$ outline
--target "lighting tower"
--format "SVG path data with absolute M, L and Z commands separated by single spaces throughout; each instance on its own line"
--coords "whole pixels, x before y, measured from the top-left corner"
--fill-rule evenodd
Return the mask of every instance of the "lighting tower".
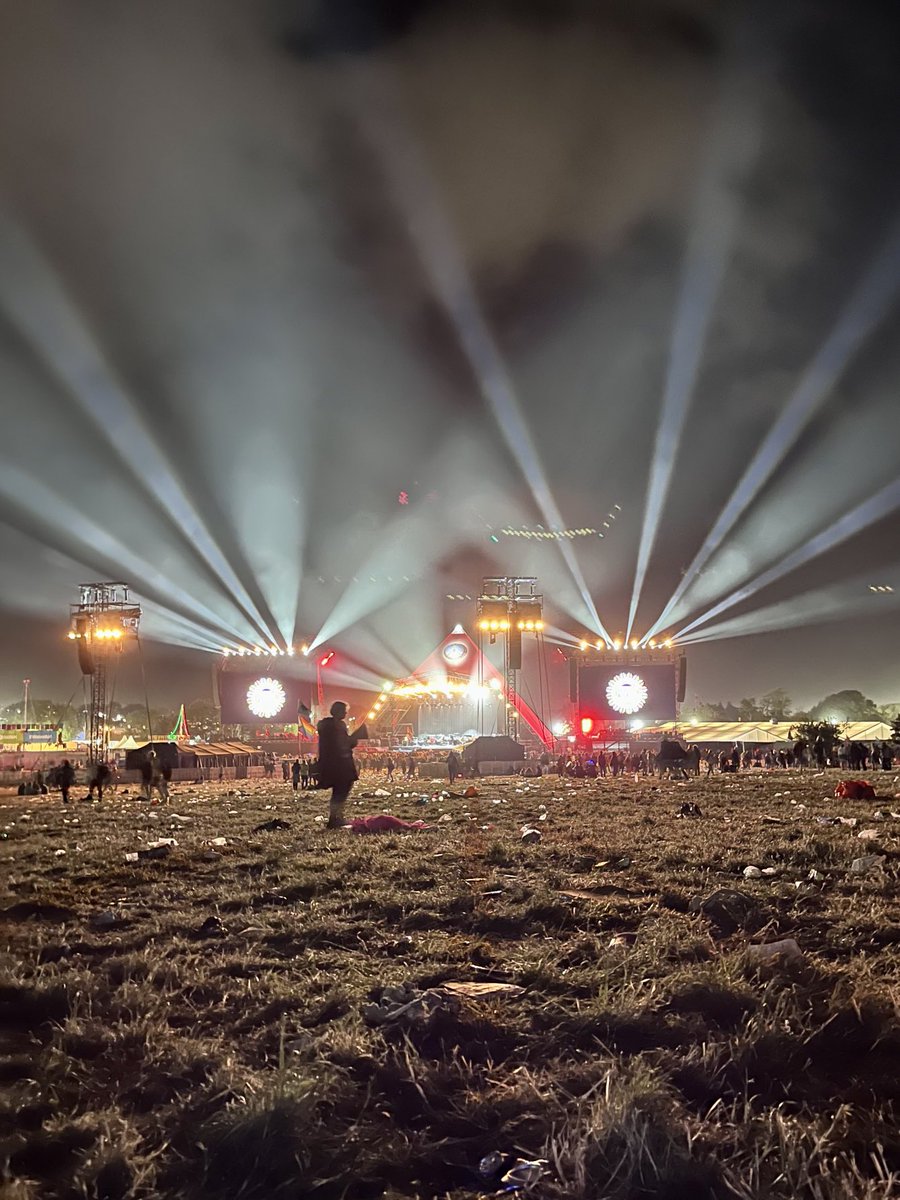
M 78 602 L 70 606 L 70 627 L 68 638 L 77 643 L 79 663 L 83 674 L 91 677 L 91 687 L 87 734 L 88 756 L 91 764 L 106 758 L 107 744 L 108 694 L 107 683 L 109 658 L 113 654 L 120 654 L 127 640 L 137 638 L 141 614 L 141 608 L 130 599 L 128 585 L 120 582 L 97 582 L 80 585 Z
M 537 579 L 533 577 L 489 577 L 482 580 L 482 593 L 477 599 L 479 644 L 486 632 L 492 645 L 498 636 L 504 637 L 504 671 L 507 701 L 506 716 L 506 734 L 515 739 L 518 734 L 518 712 L 515 701 L 517 695 L 516 680 L 517 672 L 522 666 L 522 633 L 535 633 L 539 635 L 543 629 L 543 596 L 537 593 Z

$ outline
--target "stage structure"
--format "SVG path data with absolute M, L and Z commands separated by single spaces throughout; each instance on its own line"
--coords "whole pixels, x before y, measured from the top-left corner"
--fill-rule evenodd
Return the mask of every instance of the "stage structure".
M 576 714 L 576 728 L 585 737 L 591 737 L 605 727 L 638 728 L 651 723 L 675 720 L 676 704 L 684 699 L 686 684 L 686 658 L 683 650 L 670 641 L 642 644 L 636 640 L 627 645 L 616 641 L 612 646 L 601 640 L 596 643 L 582 641 L 577 649 L 569 651 L 570 679 L 570 698 Z
M 112 656 L 121 654 L 127 641 L 137 639 L 141 615 L 141 608 L 129 598 L 129 586 L 120 582 L 95 582 L 80 585 L 78 602 L 70 606 L 70 627 L 67 637 L 77 643 L 78 659 L 83 675 L 90 677 L 91 683 L 86 735 L 89 763 L 101 761 L 106 757 L 108 744 L 107 720 L 109 716 L 108 669 Z
M 522 668 L 522 639 L 524 634 L 534 634 L 541 643 L 543 627 L 543 597 L 537 593 L 537 579 L 533 577 L 487 577 L 482 580 L 482 593 L 477 599 L 479 651 L 483 652 L 483 639 L 486 634 L 490 644 L 494 645 L 498 637 L 503 638 L 505 692 L 511 703 L 507 708 L 506 735 L 514 739 L 518 738 L 517 673 Z
M 457 625 L 408 678 L 386 682 L 365 718 L 373 739 L 400 740 L 414 736 L 426 743 L 429 737 L 458 741 L 481 732 L 504 733 L 513 710 L 545 745 L 552 745 L 552 734 L 542 719 L 517 695 L 508 691 L 505 677 L 484 655 L 481 648 Z

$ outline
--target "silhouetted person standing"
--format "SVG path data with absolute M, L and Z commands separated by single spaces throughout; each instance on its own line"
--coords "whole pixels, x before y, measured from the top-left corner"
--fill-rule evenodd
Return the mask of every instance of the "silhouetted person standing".
M 76 773 L 69 760 L 65 759 L 59 769 L 57 777 L 63 803 L 69 804 L 69 792 L 75 781 Z
M 328 829 L 342 828 L 344 805 L 359 775 L 353 757 L 353 751 L 358 741 L 367 738 L 366 726 L 362 726 L 351 735 L 348 731 L 345 720 L 348 706 L 340 700 L 331 705 L 330 716 L 323 719 L 318 723 L 318 782 L 320 788 L 331 788 Z
M 299 759 L 295 759 L 291 766 L 291 778 L 293 791 L 296 792 L 299 787 L 301 775 L 301 763 Z
M 102 801 L 104 789 L 110 781 L 111 773 L 109 766 L 106 762 L 101 762 L 96 765 L 89 783 L 89 789 L 88 798 L 92 800 L 96 788 L 98 801 Z

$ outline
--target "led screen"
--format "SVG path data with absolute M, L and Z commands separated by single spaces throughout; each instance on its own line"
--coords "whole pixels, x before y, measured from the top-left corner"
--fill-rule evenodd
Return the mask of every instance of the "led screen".
M 579 711 L 581 715 L 608 721 L 650 721 L 674 720 L 676 716 L 676 666 L 663 664 L 645 665 L 630 662 L 620 665 L 611 664 L 582 666 L 579 671 Z
M 222 722 L 226 724 L 257 725 L 264 723 L 279 725 L 297 723 L 298 702 L 309 703 L 310 687 L 308 682 L 292 678 L 261 665 L 259 670 L 252 673 L 222 672 L 219 676 L 219 691 Z

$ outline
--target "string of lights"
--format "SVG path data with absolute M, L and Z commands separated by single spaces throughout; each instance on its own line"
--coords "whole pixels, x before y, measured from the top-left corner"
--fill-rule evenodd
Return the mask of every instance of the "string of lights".
M 540 631 L 544 629 L 544 622 L 539 619 L 522 619 L 512 624 L 508 618 L 489 619 L 485 618 L 478 621 L 478 628 L 483 631 L 498 632 L 506 632 L 511 628 L 515 628 L 521 631 Z
M 588 651 L 592 649 L 618 651 L 629 650 L 635 652 L 644 650 L 671 649 L 675 644 L 675 640 L 671 638 L 658 640 L 654 638 L 645 641 L 637 638 L 632 638 L 630 642 L 620 639 L 615 639 L 608 641 L 601 639 L 590 641 L 583 639 L 578 642 L 580 651 Z
M 273 657 L 293 657 L 297 654 L 307 657 L 310 652 L 310 647 L 308 643 L 303 643 L 297 646 L 289 645 L 283 648 L 275 646 L 231 647 L 223 647 L 221 652 L 224 657 L 243 657 L 247 656 L 258 657 L 266 656 Z
M 598 527 L 590 526 L 563 528 L 555 527 L 547 528 L 541 524 L 533 526 L 523 525 L 519 527 L 507 526 L 491 533 L 491 540 L 497 542 L 500 536 L 521 538 L 535 540 L 556 540 L 592 537 L 604 538 L 621 511 L 621 506 L 617 503 Z

